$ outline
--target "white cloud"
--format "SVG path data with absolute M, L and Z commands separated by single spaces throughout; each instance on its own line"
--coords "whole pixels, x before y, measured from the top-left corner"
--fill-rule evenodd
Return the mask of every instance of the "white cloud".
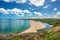
M 4 13 L 4 14 L 11 14 L 11 13 L 17 15 L 17 16 L 23 16 L 24 17 L 25 15 L 24 15 L 25 13 L 29 13 L 28 16 L 33 16 L 32 12 L 30 12 L 29 10 L 21 10 L 21 9 L 14 8 L 14 9 L 7 9 L 7 10 L 3 8 L 0 8 L 0 13 Z M 48 14 L 44 15 L 41 12 L 37 12 L 35 11 L 35 12 L 33 12 L 34 13 L 34 15 L 38 15 L 36 17 L 39 17 L 40 16 L 40 17 L 43 17 L 46 16 L 45 18 L 60 18 L 60 12 L 55 13 L 57 14 L 52 16 L 52 15 L 48 15 Z M 21 14 L 21 15 L 20 15 Z M 47 15 L 47 16 L 46 15 Z
M 8 2 L 12 2 L 14 0 L 4 0 L 2 1 Z
M 46 0 L 30 0 L 30 3 L 38 7 L 41 6 L 43 6 L 45 1 Z
M 34 12 L 34 14 L 39 16 L 43 16 L 44 15 L 40 12 Z
M 22 12 L 26 13 L 30 13 L 30 11 L 29 10 L 25 10 Z
M 20 9 L 15 8 L 13 9 L 7 9 L 7 11 L 13 14 L 15 14 L 19 16 L 19 14 L 22 14 L 22 10 Z
M 49 15 L 46 13 L 45 12 L 44 18 L 58 18 L 56 19 L 60 18 L 60 12 L 58 12 L 54 15 Z
M 7 9 L 7 10 L 3 8 L 0 8 L 0 12 L 6 14 L 14 14 L 20 16 L 24 16 L 24 13 L 29 13 L 30 15 L 30 11 L 28 10 L 23 10 L 15 8 L 13 9 Z
M 25 3 L 27 1 L 25 0 L 4 0 L 2 1 L 8 2 L 12 2 L 21 3 Z
M 51 2 L 55 2 L 57 0 L 51 0 Z
M 23 10 L 15 8 L 14 9 L 10 9 L 6 11 L 12 11 L 16 13 L 22 13 L 23 11 Z
M 57 18 L 60 18 L 60 12 L 56 12 L 58 13 L 53 17 Z
M 8 12 L 12 12 L 21 14 L 26 13 L 30 13 L 30 11 L 28 10 L 23 10 L 15 8 L 13 9 L 7 9 Z
M 21 16 L 24 16 L 24 13 L 30 13 L 30 11 L 28 10 L 23 10 L 15 8 L 11 10 L 6 10 L 9 12 L 11 12 L 17 15 L 21 14 Z
M 55 10 L 57 10 L 57 8 L 52 9 Z
M 47 5 L 42 8 L 47 8 L 51 5 Z
M 8 14 L 7 10 L 3 9 L 5 8 L 0 8 L 0 12 L 3 13 Z
M 27 1 L 25 0 L 16 0 L 16 3 L 25 3 Z

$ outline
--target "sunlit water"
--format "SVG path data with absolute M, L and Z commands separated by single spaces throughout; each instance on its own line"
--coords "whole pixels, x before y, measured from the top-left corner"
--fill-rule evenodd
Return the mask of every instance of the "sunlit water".
M 23 20 L 11 19 L 0 19 L 0 34 L 5 34 L 16 33 L 21 32 L 29 28 L 30 26 L 30 21 L 28 20 Z

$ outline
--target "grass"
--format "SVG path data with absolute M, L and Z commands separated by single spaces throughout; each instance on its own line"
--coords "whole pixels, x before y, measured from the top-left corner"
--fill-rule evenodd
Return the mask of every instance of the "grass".
M 46 32 L 44 36 L 44 40 L 60 40 L 60 32 L 59 31 L 57 32 L 48 33 Z
M 7 39 L 10 40 L 24 40 L 18 36 L 14 36 L 14 37 Z

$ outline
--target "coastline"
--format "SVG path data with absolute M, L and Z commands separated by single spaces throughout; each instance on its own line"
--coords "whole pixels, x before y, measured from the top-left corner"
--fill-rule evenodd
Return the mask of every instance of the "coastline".
M 29 28 L 26 30 L 18 34 L 21 35 L 19 34 L 31 33 L 36 33 L 37 31 L 37 30 L 45 28 L 45 25 L 43 23 L 34 21 L 35 20 L 30 20 L 30 26 L 31 24 L 30 28 Z

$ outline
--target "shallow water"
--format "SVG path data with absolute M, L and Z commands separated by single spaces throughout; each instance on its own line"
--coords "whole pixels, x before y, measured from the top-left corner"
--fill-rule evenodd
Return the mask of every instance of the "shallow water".
M 0 19 L 0 34 L 5 34 L 16 33 L 21 32 L 29 28 L 30 26 L 30 20 L 23 20 L 11 19 Z
M 50 29 L 54 26 L 47 23 L 43 23 L 45 26 L 46 27 L 37 31 L 42 32 Z
M 45 26 L 45 28 L 39 30 L 37 30 L 41 32 L 47 30 L 51 29 L 51 28 L 54 26 L 47 23 L 42 22 L 41 23 L 43 23 Z M 34 20 L 39 23 L 41 22 L 39 21 L 39 20 Z

